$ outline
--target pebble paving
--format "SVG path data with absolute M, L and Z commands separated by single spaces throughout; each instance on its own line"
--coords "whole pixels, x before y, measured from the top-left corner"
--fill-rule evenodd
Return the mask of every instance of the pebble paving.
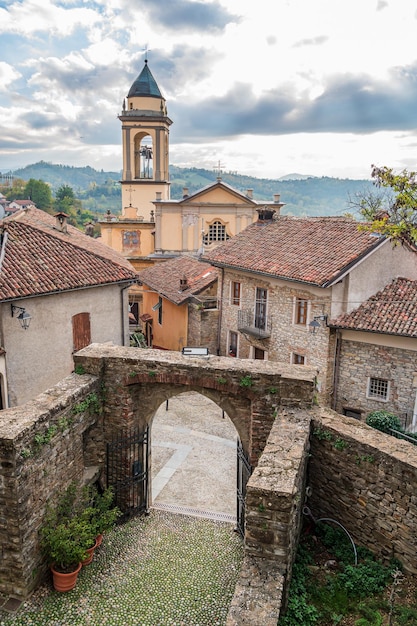
M 109 532 L 90 565 L 82 569 L 75 589 L 66 593 L 55 592 L 49 581 L 37 590 L 15 615 L 0 612 L 0 626 L 224 626 L 243 558 L 243 545 L 239 535 L 233 531 L 233 524 L 152 509 L 149 515 L 135 518 Z

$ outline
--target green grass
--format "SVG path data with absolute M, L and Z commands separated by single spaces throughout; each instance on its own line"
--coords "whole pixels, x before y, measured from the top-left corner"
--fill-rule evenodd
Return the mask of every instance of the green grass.
M 222 523 L 152 510 L 150 516 L 136 518 L 106 534 L 104 542 L 96 554 L 92 564 L 82 570 L 75 590 L 63 594 L 53 591 L 50 584 L 42 586 L 14 617 L 0 611 L 0 626 L 173 626 L 224 626 L 243 558 L 243 544 L 230 524 Z

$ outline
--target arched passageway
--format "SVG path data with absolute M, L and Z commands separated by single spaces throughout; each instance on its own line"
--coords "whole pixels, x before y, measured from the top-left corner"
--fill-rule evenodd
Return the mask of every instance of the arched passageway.
M 226 413 L 215 403 L 197 392 L 186 392 L 171 398 L 162 404 L 156 412 L 151 425 L 151 503 L 154 507 L 180 511 L 185 510 L 194 514 L 221 519 L 235 520 L 237 507 L 236 486 L 237 456 L 236 452 L 237 438 L 237 431 Z

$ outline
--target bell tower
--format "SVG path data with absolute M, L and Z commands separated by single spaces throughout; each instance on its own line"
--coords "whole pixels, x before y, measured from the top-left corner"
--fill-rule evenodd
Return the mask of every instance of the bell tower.
M 153 214 L 155 200 L 170 200 L 169 165 L 169 128 L 172 122 L 167 114 L 166 102 L 145 60 L 145 64 L 140 74 L 132 85 L 127 96 L 124 100 L 122 111 L 119 117 L 122 123 L 123 165 L 123 171 L 121 183 L 122 189 L 122 206 L 123 214 L 129 213 L 129 217 L 136 211 L 136 217 L 145 221 L 150 221 Z

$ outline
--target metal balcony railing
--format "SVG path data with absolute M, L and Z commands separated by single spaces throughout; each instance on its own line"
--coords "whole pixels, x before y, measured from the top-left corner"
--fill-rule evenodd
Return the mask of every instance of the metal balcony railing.
M 242 332 L 261 339 L 265 339 L 271 337 L 272 326 L 270 317 L 261 315 L 256 316 L 253 310 L 240 310 L 238 313 L 238 331 Z

